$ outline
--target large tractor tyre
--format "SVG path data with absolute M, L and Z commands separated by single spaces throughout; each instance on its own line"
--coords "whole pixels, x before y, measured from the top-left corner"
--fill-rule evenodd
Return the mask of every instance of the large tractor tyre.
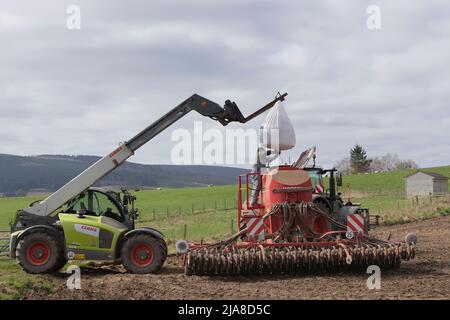
M 24 238 L 19 241 L 16 250 L 16 256 L 20 265 L 26 272 L 36 274 L 54 272 L 61 265 L 64 253 L 62 246 L 55 236 L 41 231 L 37 231 L 25 236 Z
M 151 273 L 155 273 L 159 271 L 165 262 L 167 255 L 167 247 L 165 241 L 147 234 L 138 234 L 132 235 L 127 239 L 126 239 L 121 251 L 121 255 L 122 263 L 127 270 L 132 273 L 142 274 Z

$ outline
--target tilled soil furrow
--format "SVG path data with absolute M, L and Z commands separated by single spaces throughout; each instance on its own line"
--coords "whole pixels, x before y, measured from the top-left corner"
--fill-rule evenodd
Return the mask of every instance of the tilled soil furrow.
M 62 274 L 45 277 L 56 285 L 52 294 L 38 287 L 26 294 L 25 299 L 450 299 L 450 216 L 398 225 L 375 228 L 371 234 L 381 239 L 387 239 L 391 233 L 391 240 L 400 240 L 409 232 L 414 232 L 418 235 L 417 254 L 414 260 L 403 262 L 400 268 L 381 272 L 381 290 L 368 290 L 366 283 L 369 275 L 364 273 L 356 274 L 340 273 L 324 275 L 287 276 L 219 277 L 211 277 L 185 276 L 182 269 L 170 260 L 159 275 L 137 275 L 122 273 L 120 268 L 111 268 L 103 267 L 99 270 L 88 270 L 82 269 L 81 290 L 69 290 L 66 286 L 67 275 Z

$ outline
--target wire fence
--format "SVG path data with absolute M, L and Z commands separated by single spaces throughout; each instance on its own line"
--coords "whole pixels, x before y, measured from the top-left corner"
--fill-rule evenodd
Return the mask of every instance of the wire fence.
M 9 231 L 5 230 L 0 230 L 0 256 L 7 256 L 9 253 L 9 247 L 10 239 L 8 235 L 9 235 Z
M 220 201 L 216 201 L 208 203 L 207 202 L 199 203 L 199 202 L 174 206 L 169 205 L 165 207 L 150 208 L 150 210 L 144 210 L 138 219 L 138 222 L 149 222 L 157 220 L 168 219 L 175 218 L 173 217 L 202 215 L 210 213 L 221 213 L 230 211 L 237 210 L 238 206 L 238 203 L 236 199 L 224 199 Z

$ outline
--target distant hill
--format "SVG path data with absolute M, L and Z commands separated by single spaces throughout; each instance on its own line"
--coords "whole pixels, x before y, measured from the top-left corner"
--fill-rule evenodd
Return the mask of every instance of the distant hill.
M 21 195 L 29 193 L 43 193 L 56 190 L 98 160 L 99 156 L 76 156 L 54 155 L 20 156 L 0 154 L 0 195 Z M 130 188 L 175 187 L 222 185 L 237 183 L 238 174 L 246 173 L 247 169 L 213 166 L 203 166 L 193 165 L 188 166 L 166 165 L 148 165 L 126 162 L 119 168 L 98 182 L 95 186 L 122 186 Z

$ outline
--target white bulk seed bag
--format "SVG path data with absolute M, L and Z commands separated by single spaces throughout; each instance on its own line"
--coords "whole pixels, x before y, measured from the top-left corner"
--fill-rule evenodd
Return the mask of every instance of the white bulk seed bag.
M 291 149 L 295 146 L 296 142 L 295 132 L 281 101 L 278 101 L 268 114 L 260 128 L 260 141 L 262 146 L 279 151 L 287 150 Z

